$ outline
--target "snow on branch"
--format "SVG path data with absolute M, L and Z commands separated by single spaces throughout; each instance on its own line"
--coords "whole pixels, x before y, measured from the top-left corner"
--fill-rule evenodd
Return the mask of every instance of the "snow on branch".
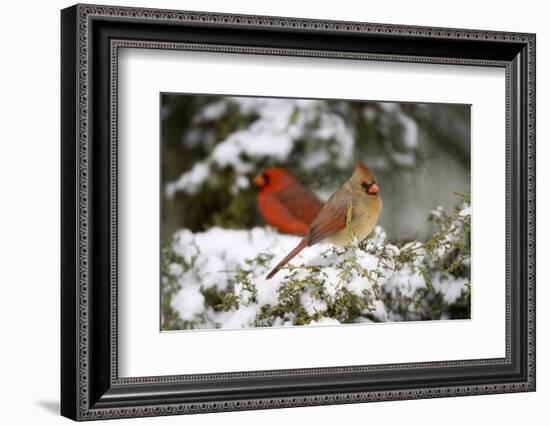
M 194 233 L 184 229 L 177 232 L 163 254 L 163 329 L 234 328 L 267 326 L 322 325 L 350 323 L 469 318 L 470 306 L 470 194 L 459 194 L 461 201 L 454 211 L 448 214 L 438 207 L 427 218 L 434 225 L 434 232 L 430 240 L 390 243 L 381 227 L 376 228 L 370 238 L 343 249 L 321 243 L 305 249 L 270 281 L 265 280 L 265 276 L 275 263 L 299 242 L 299 237 L 281 235 L 272 229 L 259 227 L 249 230 L 235 230 L 213 227 L 203 232 Z
M 224 97 L 201 108 L 193 118 L 185 140 L 195 146 L 199 143 L 202 127 L 211 129 L 202 136 L 209 140 L 213 128 L 223 127 L 222 137 L 215 141 L 209 154 L 178 178 L 166 184 L 165 193 L 169 198 L 180 192 L 194 196 L 203 184 L 212 187 L 223 186 L 217 178 L 222 170 L 230 170 L 232 182 L 237 182 L 232 188 L 233 194 L 248 187 L 241 183 L 253 173 L 258 171 L 258 164 L 289 164 L 292 159 L 294 169 L 309 173 L 323 167 L 327 170 L 344 170 L 350 166 L 357 151 L 368 145 L 382 144 L 385 157 L 378 157 L 371 159 L 376 169 L 387 169 L 390 161 L 392 167 L 414 167 L 417 161 L 418 131 L 415 121 L 395 103 L 373 103 L 354 115 L 350 110 L 349 103 L 338 101 L 241 97 Z M 369 134 L 369 140 L 365 140 L 366 135 L 359 135 L 357 129 L 380 129 L 378 134 Z M 227 127 L 231 128 L 230 132 L 225 131 Z

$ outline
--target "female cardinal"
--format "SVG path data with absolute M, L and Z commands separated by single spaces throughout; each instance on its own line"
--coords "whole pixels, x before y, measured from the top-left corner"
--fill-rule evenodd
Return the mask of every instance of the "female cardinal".
M 348 207 L 351 206 L 351 227 L 356 236 L 361 240 L 368 236 L 378 221 L 383 201 L 379 195 L 379 188 L 374 175 L 363 162 L 357 161 L 356 168 L 350 179 L 343 184 L 327 201 L 309 227 L 306 235 L 298 245 L 285 257 L 279 263 L 265 278 L 271 279 L 278 271 L 304 248 L 325 240 L 339 246 L 345 246 L 351 242 L 351 235 L 347 228 Z
M 299 235 L 306 235 L 309 225 L 319 213 L 323 204 L 313 193 L 301 184 L 290 171 L 284 168 L 273 167 L 265 170 L 254 178 L 254 183 L 261 188 L 257 198 L 258 207 L 266 222 L 283 232 Z

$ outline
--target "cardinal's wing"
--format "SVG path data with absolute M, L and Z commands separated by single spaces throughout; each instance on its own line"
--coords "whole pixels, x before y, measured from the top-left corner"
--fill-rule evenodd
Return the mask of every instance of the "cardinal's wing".
M 275 193 L 268 193 L 262 194 L 258 197 L 258 204 L 261 212 L 266 222 L 275 227 L 280 231 L 298 235 L 306 235 L 309 228 L 309 223 L 297 218 L 295 214 L 290 209 Z
M 343 188 L 335 192 L 324 205 L 316 219 L 311 223 L 307 238 L 308 238 L 308 245 L 312 245 L 329 237 L 346 228 L 347 210 L 347 201 L 350 198 L 345 196 Z
M 323 204 L 315 194 L 301 184 L 295 184 L 277 192 L 277 196 L 293 216 L 309 225 L 317 216 L 322 208 Z

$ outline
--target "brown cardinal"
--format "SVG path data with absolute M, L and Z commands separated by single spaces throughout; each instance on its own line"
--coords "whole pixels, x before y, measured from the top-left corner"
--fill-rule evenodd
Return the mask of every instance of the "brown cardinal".
M 286 256 L 276 266 L 265 278 L 270 279 L 285 265 L 301 251 L 306 247 L 311 246 L 321 241 L 327 241 L 339 246 L 345 246 L 351 242 L 351 234 L 347 228 L 348 205 L 351 206 L 351 227 L 354 234 L 361 240 L 367 237 L 373 229 L 378 220 L 382 206 L 382 200 L 379 194 L 379 188 L 374 175 L 363 162 L 357 161 L 356 168 L 350 179 L 331 195 L 309 227 L 307 233 L 300 243 Z
M 312 192 L 300 183 L 288 169 L 276 167 L 272 167 L 265 170 L 253 179 L 255 184 L 261 188 L 257 196 L 257 201 L 259 209 L 266 222 L 283 232 L 298 235 L 305 235 L 309 229 L 309 225 L 319 213 L 323 204 Z

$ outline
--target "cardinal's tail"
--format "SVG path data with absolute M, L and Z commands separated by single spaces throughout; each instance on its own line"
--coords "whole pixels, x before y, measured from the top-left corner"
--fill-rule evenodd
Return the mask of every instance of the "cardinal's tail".
M 308 245 L 308 241 L 305 237 L 291 252 L 280 261 L 277 265 L 266 277 L 267 280 L 271 279 L 275 274 L 293 258 L 303 249 Z

